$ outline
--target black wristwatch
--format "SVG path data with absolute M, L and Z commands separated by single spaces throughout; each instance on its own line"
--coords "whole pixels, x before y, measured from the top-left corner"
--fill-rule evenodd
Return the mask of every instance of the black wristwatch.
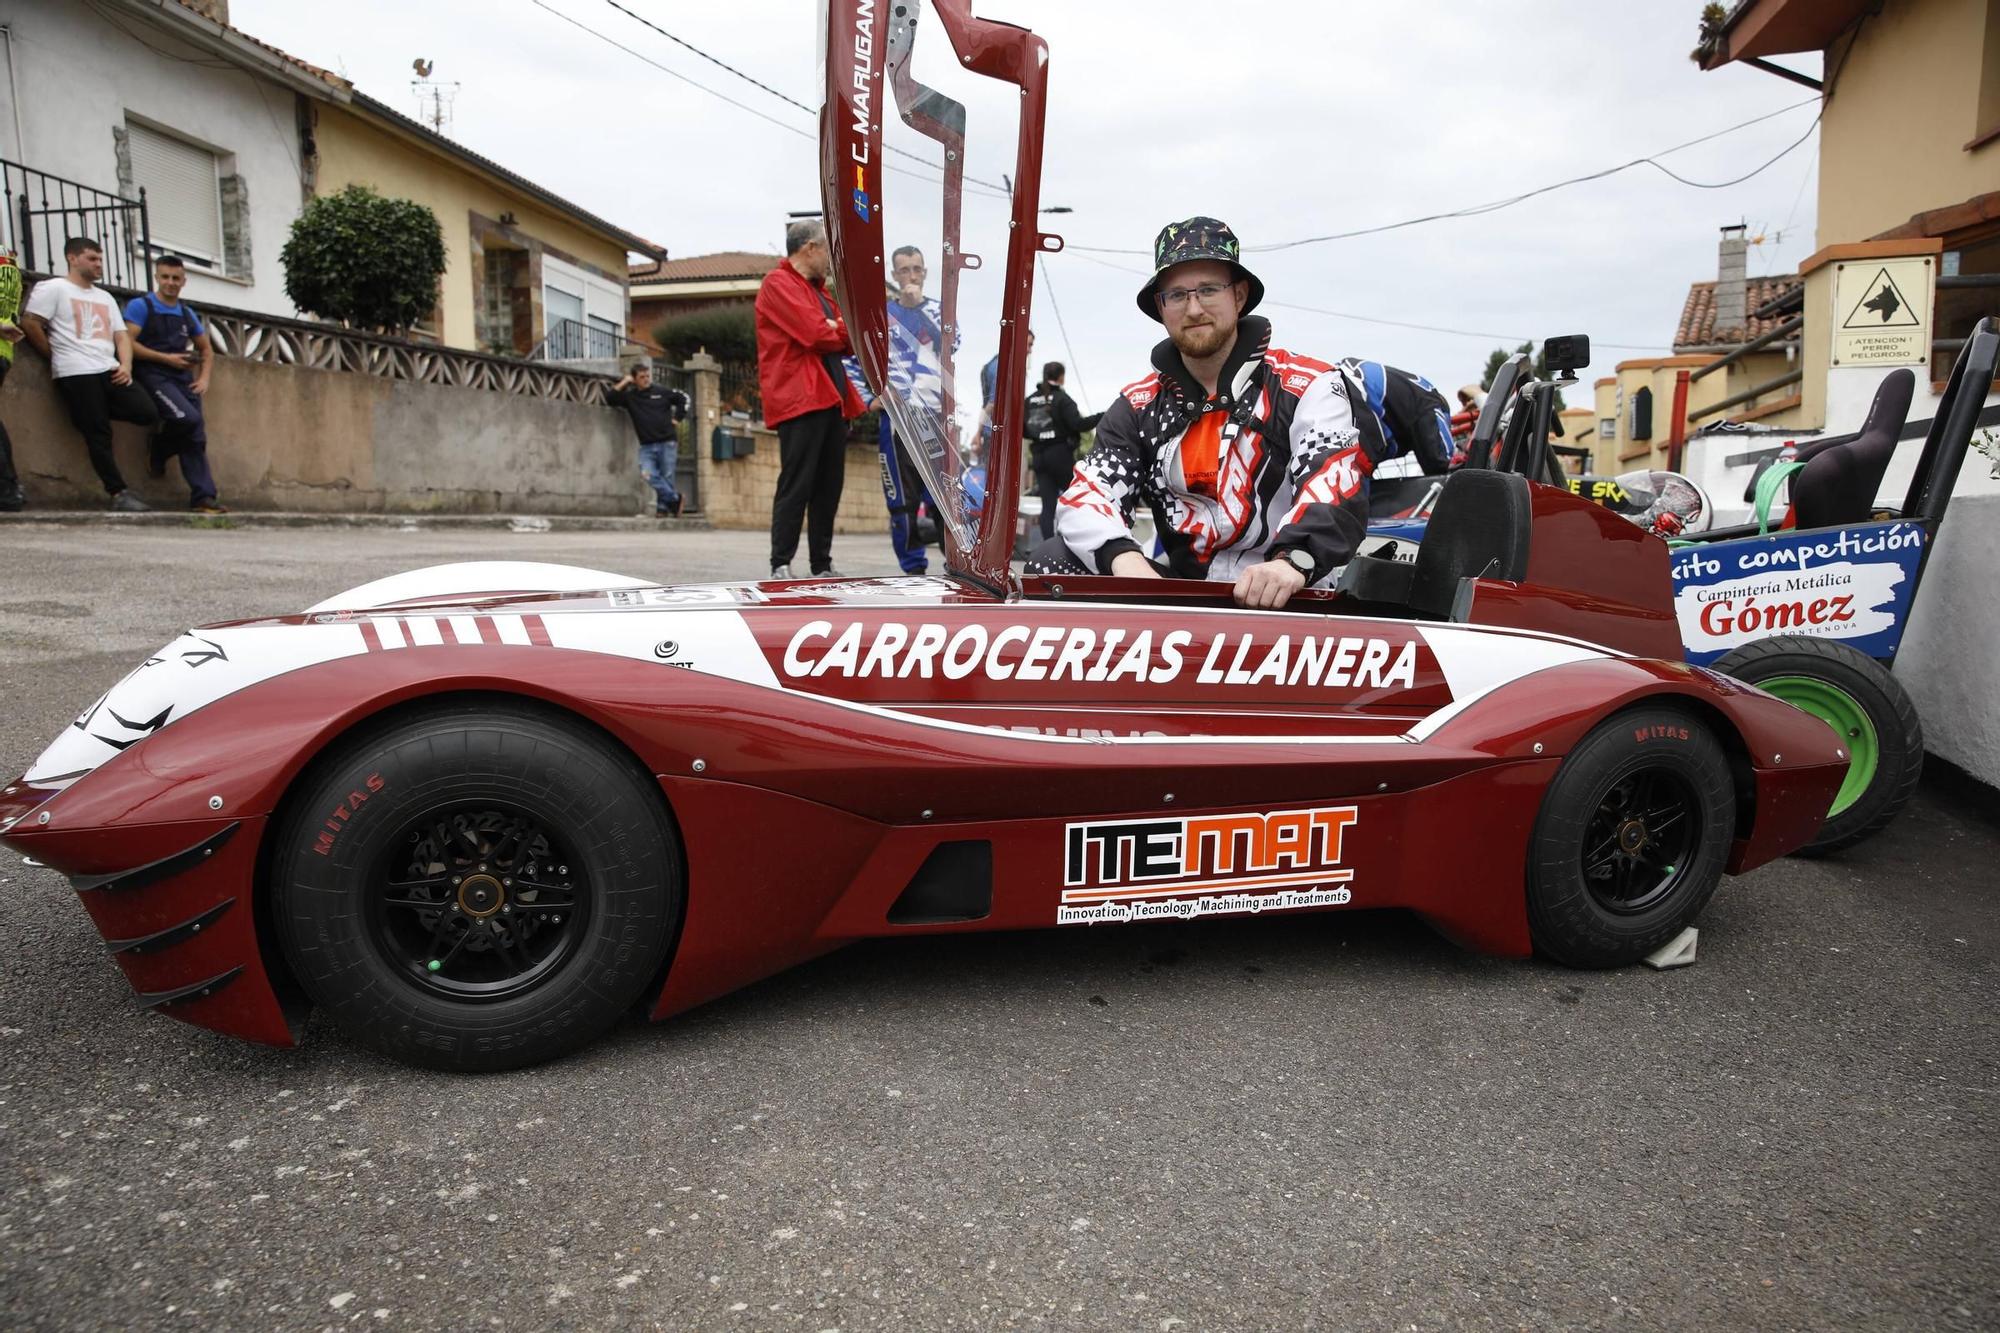
M 1312 556 L 1302 548 L 1287 548 L 1273 554 L 1272 559 L 1286 562 L 1303 576 L 1309 585 L 1313 580 L 1316 564 Z

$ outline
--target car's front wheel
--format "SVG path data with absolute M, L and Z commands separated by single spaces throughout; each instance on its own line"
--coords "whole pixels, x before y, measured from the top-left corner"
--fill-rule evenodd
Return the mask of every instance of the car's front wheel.
M 1673 707 L 1647 706 L 1620 712 L 1593 729 L 1564 760 L 1543 798 L 1530 845 L 1526 890 L 1531 935 L 1539 952 L 1574 967 L 1601 968 L 1638 962 L 1671 940 L 1701 911 L 1720 882 L 1733 830 L 1734 786 L 1726 754 L 1707 724 L 1695 715 Z
M 307 992 L 353 1040 L 403 1061 L 440 1068 L 491 1071 L 537 1063 L 582 1046 L 614 1022 L 656 977 L 674 936 L 684 900 L 680 848 L 650 775 L 608 737 L 538 709 L 481 703 L 443 706 L 358 737 L 318 764 L 276 836 L 272 918 L 287 961 Z

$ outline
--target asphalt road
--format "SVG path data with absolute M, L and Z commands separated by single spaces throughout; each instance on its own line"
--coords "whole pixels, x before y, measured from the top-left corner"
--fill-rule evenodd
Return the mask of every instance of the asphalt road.
M 1468 956 L 1393 912 L 1099 928 L 856 946 L 657 1027 L 630 1023 L 577 1058 L 517 1074 L 448 1078 L 383 1063 L 316 1022 L 299 1051 L 269 1052 L 141 1013 L 63 880 L 0 854 L 0 1328 L 1109 1328 L 1992 1328 L 2000 1325 L 2000 1052 L 1995 1036 L 1997 824 L 1976 793 L 1932 782 L 1887 835 L 1834 861 L 1786 861 L 1725 885 L 1703 918 L 1699 963 L 1682 971 L 1589 973 Z M 331 590 L 422 563 L 497 556 L 555 560 L 675 580 L 757 574 L 762 539 L 742 533 L 565 534 L 126 530 L 0 526 L 0 771 L 16 774 L 84 703 L 189 623 L 303 607 Z M 887 570 L 882 538 L 842 538 L 835 556 L 849 573 Z

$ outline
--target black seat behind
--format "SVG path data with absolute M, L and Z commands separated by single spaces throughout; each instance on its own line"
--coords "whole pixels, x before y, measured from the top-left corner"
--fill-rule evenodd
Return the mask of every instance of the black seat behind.
M 1375 557 L 1357 556 L 1344 568 L 1338 587 L 1344 594 L 1361 600 L 1408 606 L 1421 615 L 1442 619 L 1454 617 L 1461 579 L 1484 576 L 1520 582 L 1526 574 L 1531 523 L 1529 483 L 1521 475 L 1465 466 L 1445 479 L 1425 528 L 1414 565 Z
M 1805 529 L 1865 522 L 1871 515 L 1876 498 L 1908 414 L 1915 383 L 1913 371 L 1905 368 L 1893 371 L 1883 378 L 1861 431 L 1847 442 L 1817 442 L 1798 451 L 1805 465 L 1792 481 L 1792 498 L 1796 528 Z
M 1419 546 L 1408 602 L 1420 614 L 1444 618 L 1453 615 L 1461 579 L 1482 577 L 1521 581 L 1527 570 L 1531 524 L 1530 490 L 1527 479 L 1517 474 L 1466 467 L 1449 477 L 1435 504 Z

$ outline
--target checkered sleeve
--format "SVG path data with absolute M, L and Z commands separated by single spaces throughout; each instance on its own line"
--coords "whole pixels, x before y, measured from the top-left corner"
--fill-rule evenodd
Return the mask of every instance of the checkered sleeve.
M 1271 548 L 1306 550 L 1313 558 L 1315 582 L 1350 559 L 1366 534 L 1367 516 L 1365 479 L 1369 469 L 1346 382 L 1338 371 L 1330 369 L 1315 376 L 1301 395 L 1291 423 L 1291 459 L 1287 470 L 1295 498 L 1279 524 Z

